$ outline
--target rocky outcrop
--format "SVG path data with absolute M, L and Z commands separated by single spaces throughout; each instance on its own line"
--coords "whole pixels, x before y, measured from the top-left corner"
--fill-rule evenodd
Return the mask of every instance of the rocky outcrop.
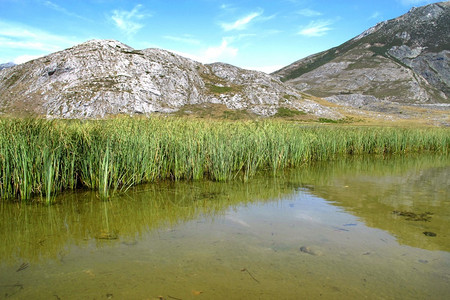
M 450 2 L 441 2 L 414 9 L 401 17 L 380 23 L 340 46 L 331 49 L 300 60 L 274 73 L 276 77 L 300 90 L 317 96 L 324 97 L 336 103 L 364 108 L 377 107 L 374 102 L 393 102 L 405 104 L 419 104 L 450 103 L 450 97 L 450 25 Z
M 280 106 L 331 118 L 340 118 L 339 114 L 302 97 L 298 91 L 267 74 L 261 72 L 245 70 L 230 65 L 219 63 L 205 65 L 161 49 L 136 50 L 119 42 L 110 40 L 92 40 L 82 44 L 18 66 L 0 71 L 0 111 L 13 114 L 23 112 L 60 118 L 100 118 L 109 115 L 125 114 L 129 115 L 162 112 L 168 113 L 176 111 L 186 105 L 209 103 L 224 104 L 227 108 L 247 110 L 260 115 L 269 116 L 275 114 Z
M 437 53 L 430 53 L 421 47 L 411 48 L 405 45 L 400 46 L 393 46 L 388 52 L 391 56 L 396 58 L 415 72 L 420 75 L 432 86 L 443 92 L 442 98 L 450 97 L 450 50 L 444 50 Z

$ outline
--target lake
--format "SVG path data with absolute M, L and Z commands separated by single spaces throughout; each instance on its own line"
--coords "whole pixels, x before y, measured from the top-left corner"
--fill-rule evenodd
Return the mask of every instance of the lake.
M 248 182 L 236 181 L 225 183 L 207 181 L 189 182 L 163 182 L 135 187 L 106 201 L 101 201 L 95 192 L 85 191 L 69 192 L 57 197 L 55 205 L 49 206 L 32 204 L 0 203 L 0 299 L 307 299 L 447 299 L 450 293 L 450 160 L 446 156 L 415 155 L 388 157 L 364 157 L 317 163 L 272 175 L 259 174 Z

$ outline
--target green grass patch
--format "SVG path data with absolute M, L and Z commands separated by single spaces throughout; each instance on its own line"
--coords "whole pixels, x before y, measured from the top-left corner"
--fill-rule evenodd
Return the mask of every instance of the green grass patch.
M 339 123 L 339 120 L 337 120 L 326 118 L 320 118 L 319 117 L 318 122 L 323 123 L 328 123 L 335 124 Z
M 320 123 L 337 124 L 347 124 L 352 123 L 356 121 L 358 121 L 351 117 L 345 117 L 347 118 L 337 119 L 337 120 L 326 118 L 319 118 L 318 121 Z
M 232 92 L 234 90 L 233 87 L 224 86 L 210 85 L 208 87 L 210 92 L 213 93 L 218 94 L 222 94 Z
M 245 110 L 225 110 L 227 111 L 223 111 L 222 117 L 223 119 L 234 120 L 245 120 L 250 118 L 252 116 Z
M 23 75 L 20 71 L 16 71 L 8 78 L 7 78 L 4 84 L 6 88 L 10 88 L 11 87 L 15 84 L 17 83 L 17 81 L 23 77 Z
M 275 173 L 282 169 L 300 166 L 311 161 L 336 159 L 345 155 L 407 153 L 431 151 L 448 155 L 450 140 L 450 130 L 445 128 L 404 128 L 358 127 L 335 125 L 304 125 L 278 120 L 252 120 L 234 121 L 180 118 L 174 117 L 124 118 L 84 121 L 76 120 L 0 119 L 0 199 L 28 201 L 35 198 L 50 203 L 55 195 L 65 190 L 86 188 L 98 191 L 100 197 L 106 198 L 119 191 L 124 191 L 137 184 L 162 180 L 194 180 L 207 179 L 217 181 L 226 181 L 235 179 L 248 180 L 260 169 Z
M 201 73 L 199 73 L 203 80 L 210 93 L 219 95 L 221 94 L 232 93 L 236 93 L 241 92 L 243 87 L 239 85 L 235 85 L 227 86 L 225 85 L 227 84 L 225 80 L 213 74 L 200 72 Z
M 298 99 L 297 96 L 292 95 L 288 94 L 284 94 L 283 97 L 283 99 L 290 100 L 296 100 Z
M 284 107 L 279 107 L 274 117 L 281 117 L 279 118 L 286 117 L 293 117 L 301 115 L 306 115 L 306 113 L 302 111 L 295 110 Z
M 296 68 L 292 70 L 280 79 L 283 82 L 288 81 L 288 80 L 297 78 L 304 74 L 309 72 L 325 64 L 330 62 L 339 55 L 335 52 L 336 48 L 333 48 L 317 54 L 316 54 L 315 58 L 307 62 L 303 63 Z

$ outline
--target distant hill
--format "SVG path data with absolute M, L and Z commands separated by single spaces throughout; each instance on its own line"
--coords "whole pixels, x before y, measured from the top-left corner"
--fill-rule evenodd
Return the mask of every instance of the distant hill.
M 276 77 L 304 92 L 341 104 L 362 108 L 382 102 L 396 102 L 404 104 L 413 104 L 450 103 L 450 1 L 446 1 L 412 9 L 406 14 L 394 19 L 380 23 L 354 38 L 339 46 L 302 59 L 272 74 Z
M 7 62 L 9 63 L 0 64 L 0 70 L 12 67 L 16 65 L 17 64 L 15 64 L 12 62 Z
M 110 40 L 92 40 L 68 49 L 19 65 L 0 71 L 0 113 L 11 114 L 29 114 L 60 118 L 100 118 L 110 115 L 125 114 L 129 115 L 162 112 L 166 113 L 175 112 L 186 106 L 192 109 L 200 105 L 219 105 L 231 110 L 240 110 L 259 115 L 268 116 L 276 114 L 280 108 L 311 114 L 316 117 L 341 118 L 340 114 L 303 97 L 297 90 L 265 73 L 247 70 L 221 63 L 205 65 L 161 49 L 136 50 L 119 42 Z

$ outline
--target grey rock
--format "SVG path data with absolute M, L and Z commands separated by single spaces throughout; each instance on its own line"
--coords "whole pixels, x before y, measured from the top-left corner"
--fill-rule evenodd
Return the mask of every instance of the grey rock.
M 422 47 L 417 47 L 412 49 L 405 45 L 399 47 L 397 46 L 392 47 L 388 52 L 391 55 L 413 70 L 417 74 L 418 74 L 427 81 L 427 83 L 439 89 L 442 93 L 440 98 L 446 98 L 450 93 L 450 50 L 445 50 L 435 53 L 422 53 L 425 49 Z
M 0 113 L 22 113 L 44 115 L 50 118 L 102 118 L 109 115 L 125 114 L 127 115 L 175 112 L 184 106 L 208 103 L 222 104 L 231 109 L 241 109 L 250 111 L 259 115 L 268 116 L 275 114 L 279 107 L 286 107 L 336 119 L 341 117 L 340 114 L 304 98 L 298 91 L 265 73 L 247 70 L 221 63 L 205 65 L 161 49 L 136 50 L 119 42 L 111 40 L 92 40 L 73 47 L 0 72 Z
M 399 114 L 403 113 L 403 109 L 399 103 L 389 101 L 380 99 L 370 95 L 354 94 L 349 94 L 347 95 L 335 95 L 325 98 L 327 101 L 341 105 L 358 109 L 363 109 L 383 113 L 395 114 Z
M 313 247 L 307 246 L 301 246 L 299 249 L 300 252 L 308 254 L 314 256 L 322 256 L 323 254 L 323 252 Z

